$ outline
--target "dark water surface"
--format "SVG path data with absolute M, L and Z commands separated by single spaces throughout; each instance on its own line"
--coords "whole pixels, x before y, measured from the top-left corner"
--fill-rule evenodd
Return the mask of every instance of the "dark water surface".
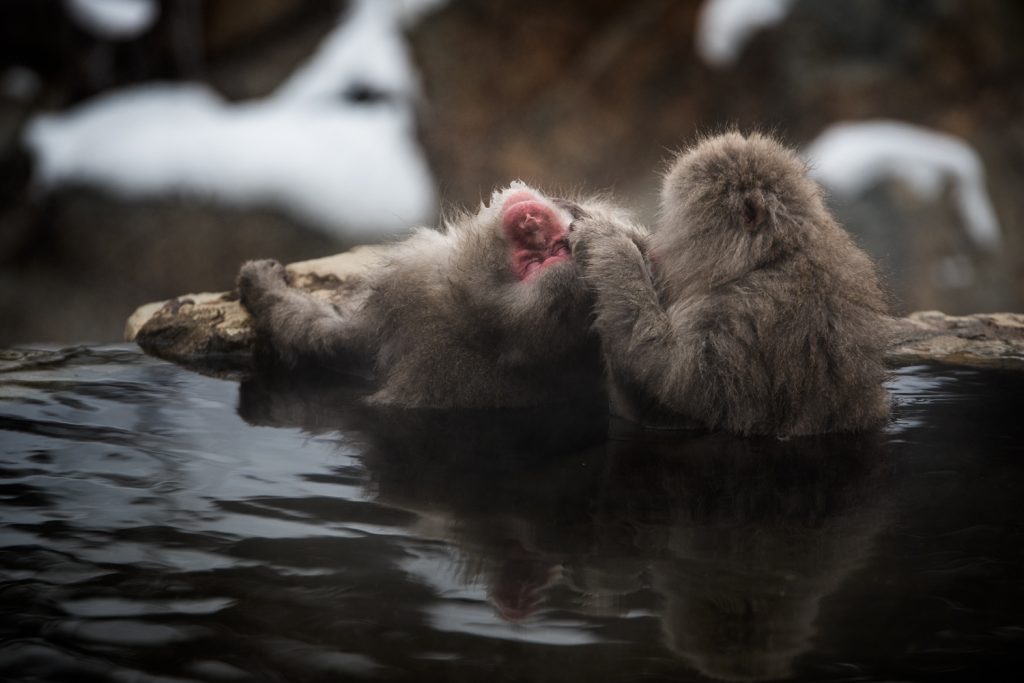
M 0 679 L 7 681 L 345 681 L 358 679 L 488 681 L 762 680 L 1009 681 L 1024 658 L 1024 375 L 967 369 L 918 367 L 899 370 L 890 385 L 899 405 L 891 428 L 876 437 L 778 441 L 663 433 L 637 434 L 587 411 L 489 414 L 375 413 L 358 407 L 346 391 L 205 378 L 123 346 L 34 353 L 3 352 L 0 359 Z

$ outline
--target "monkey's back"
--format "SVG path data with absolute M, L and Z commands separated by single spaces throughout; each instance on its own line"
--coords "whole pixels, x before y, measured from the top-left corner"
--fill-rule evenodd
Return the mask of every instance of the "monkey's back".
M 874 298 L 870 283 L 851 282 L 841 273 L 832 272 L 800 254 L 787 264 L 771 271 L 752 273 L 749 278 L 734 284 L 709 317 L 708 326 L 717 326 L 733 338 L 727 344 L 709 344 L 707 362 L 702 365 L 703 381 L 719 402 L 710 411 L 726 429 L 734 432 L 791 435 L 865 430 L 881 425 L 888 414 L 889 401 L 883 387 L 885 372 L 882 359 L 887 318 L 880 311 L 883 303 Z
M 684 411 L 711 427 L 737 432 L 787 435 L 866 430 L 884 422 L 890 405 L 883 387 L 885 372 L 882 359 L 888 323 L 887 305 L 871 259 L 855 245 L 826 209 L 819 186 L 807 176 L 806 165 L 793 150 L 762 134 L 743 135 L 735 132 L 703 140 L 678 158 L 666 178 L 663 194 L 663 220 L 657 238 L 667 263 L 664 287 L 673 302 L 670 313 L 682 343 L 695 347 L 693 380 L 685 390 Z

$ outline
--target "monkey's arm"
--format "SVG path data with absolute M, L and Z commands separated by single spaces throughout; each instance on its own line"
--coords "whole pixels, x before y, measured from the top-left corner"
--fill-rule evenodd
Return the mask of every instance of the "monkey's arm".
M 239 271 L 238 286 L 241 303 L 251 315 L 258 338 L 269 346 L 286 364 L 293 366 L 303 363 L 351 364 L 361 360 L 367 344 L 357 324 L 344 318 L 329 304 L 288 285 L 284 267 L 274 259 L 246 262 Z
M 595 327 L 599 334 L 608 364 L 618 376 L 646 389 L 669 407 L 678 408 L 674 404 L 681 393 L 680 388 L 689 384 L 694 371 L 696 350 L 681 343 L 680 335 L 660 301 L 648 262 L 641 250 L 645 235 L 634 229 L 605 219 L 585 218 L 576 221 L 570 239 L 574 254 L 595 294 Z

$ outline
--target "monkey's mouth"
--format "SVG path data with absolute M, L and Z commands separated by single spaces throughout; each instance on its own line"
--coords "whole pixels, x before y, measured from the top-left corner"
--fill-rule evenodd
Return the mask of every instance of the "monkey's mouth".
M 511 244 L 511 260 L 512 270 L 521 281 L 528 280 L 550 266 L 571 260 L 571 253 L 567 239 L 568 223 L 549 202 L 526 190 L 522 190 L 509 195 L 502 207 L 502 226 Z

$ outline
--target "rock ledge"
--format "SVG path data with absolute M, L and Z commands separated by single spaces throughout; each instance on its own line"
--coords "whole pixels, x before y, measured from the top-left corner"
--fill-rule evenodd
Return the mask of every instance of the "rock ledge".
M 153 355 L 199 369 L 247 368 L 250 364 L 254 339 L 249 316 L 239 303 L 235 292 L 187 294 L 167 301 L 146 304 L 136 310 L 126 323 L 125 337 Z M 895 320 L 887 360 L 894 366 L 931 363 L 998 367 L 1024 371 L 1024 313 L 991 313 L 954 317 L 937 311 L 922 311 Z M 304 289 L 344 310 L 357 303 L 365 292 L 364 275 L 381 257 L 383 247 L 358 247 L 353 250 L 325 258 L 291 264 L 286 267 L 292 284 Z

